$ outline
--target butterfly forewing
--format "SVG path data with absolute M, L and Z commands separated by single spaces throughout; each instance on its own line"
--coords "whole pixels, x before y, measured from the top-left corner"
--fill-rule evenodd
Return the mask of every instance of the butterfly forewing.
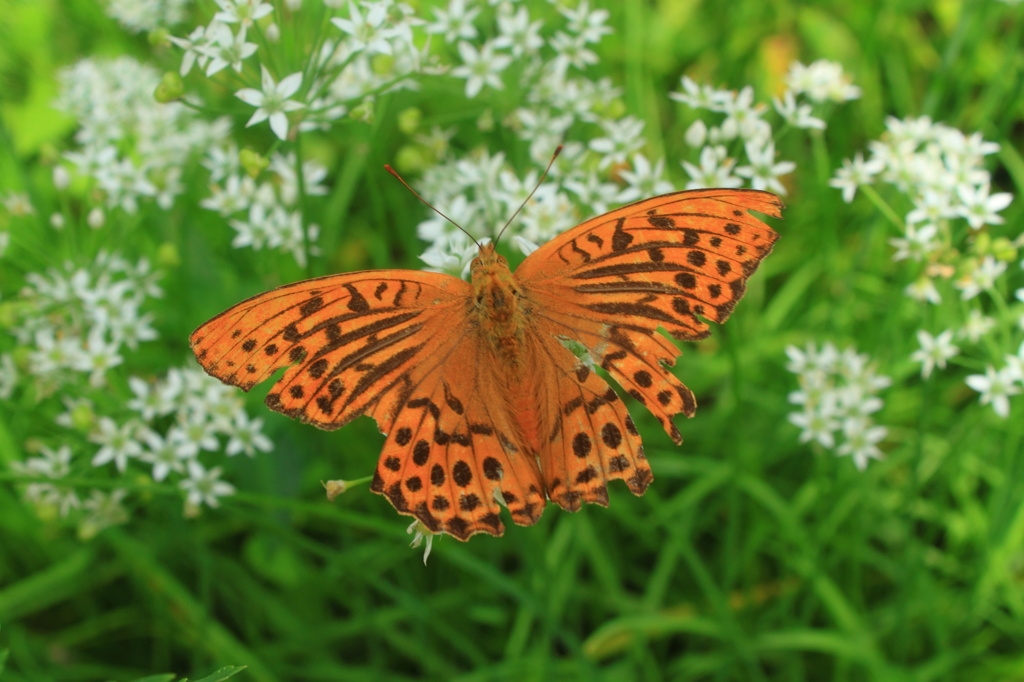
M 524 261 L 515 273 L 531 303 L 538 330 L 577 341 L 589 349 L 594 360 L 656 416 L 677 443 L 682 438 L 670 418 L 678 413 L 692 415 L 697 405 L 691 392 L 668 370 L 679 353 L 675 345 L 654 332 L 660 327 L 679 340 L 699 340 L 711 333 L 706 320 L 724 323 L 745 291 L 745 282 L 770 250 L 778 235 L 748 210 L 779 217 L 782 203 L 771 193 L 749 190 L 702 190 L 673 193 L 634 203 L 590 220 L 544 244 Z
M 461 279 L 435 273 L 396 270 L 353 273 L 324 277 L 288 285 L 246 300 L 199 327 L 190 338 L 194 352 L 206 371 L 229 384 L 248 390 L 282 368 L 288 368 L 268 394 L 266 403 L 273 409 L 325 429 L 336 429 L 362 413 L 373 415 L 385 433 L 415 385 L 440 364 L 440 360 L 460 339 L 452 330 L 466 326 L 469 285 Z

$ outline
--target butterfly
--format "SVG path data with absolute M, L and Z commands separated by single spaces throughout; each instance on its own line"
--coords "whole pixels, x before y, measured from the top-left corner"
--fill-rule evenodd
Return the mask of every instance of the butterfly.
M 745 291 L 747 280 L 771 250 L 778 235 L 750 211 L 781 218 L 782 203 L 774 194 L 753 190 L 711 189 L 675 192 L 635 202 L 589 220 L 541 245 L 513 271 L 492 242 L 483 244 L 471 265 L 471 281 L 440 273 L 391 269 L 337 274 L 286 285 L 245 300 L 200 326 L 189 339 L 196 357 L 208 373 L 245 391 L 285 369 L 266 397 L 269 408 L 324 429 L 338 429 L 362 414 L 374 418 L 386 439 L 370 487 L 387 498 L 399 513 L 415 517 L 432 533 L 447 533 L 463 541 L 477 533 L 503 535 L 502 506 L 517 525 L 534 525 L 549 500 L 571 512 L 587 503 L 608 506 L 608 481 L 621 479 L 635 495 L 642 495 L 653 478 L 636 426 L 619 396 L 596 370 L 598 366 L 659 420 L 676 445 L 683 440 L 672 419 L 676 414 L 694 415 L 695 395 L 669 371 L 680 351 L 671 340 L 695 341 L 710 335 L 709 322 L 724 323 Z M 586 349 L 582 360 L 571 348 Z

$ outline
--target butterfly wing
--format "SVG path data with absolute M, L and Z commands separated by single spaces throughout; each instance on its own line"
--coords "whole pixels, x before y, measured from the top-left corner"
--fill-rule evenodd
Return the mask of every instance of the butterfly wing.
M 554 336 L 578 342 L 588 349 L 592 358 L 626 390 L 657 417 L 676 443 L 682 439 L 671 418 L 679 412 L 691 417 L 697 405 L 692 392 L 669 371 L 680 351 L 673 343 L 655 332 L 660 326 L 675 340 L 699 340 L 711 333 L 706 320 L 723 323 L 745 291 L 746 280 L 769 253 L 778 235 L 748 210 L 781 218 L 782 202 L 770 192 L 719 189 L 677 192 L 639 201 L 590 220 L 540 246 L 514 272 L 529 301 L 532 328 L 543 337 Z M 599 420 L 583 431 L 593 442 L 603 425 Z M 547 471 L 557 450 L 549 457 L 541 457 L 541 469 Z
M 537 368 L 535 393 L 541 425 L 535 445 L 546 492 L 551 500 L 568 511 L 578 511 L 584 502 L 608 506 L 607 480 L 623 479 L 636 495 L 643 493 L 653 478 L 645 457 L 639 434 L 622 401 L 599 375 L 552 339 L 549 329 L 529 327 L 525 345 L 533 367 Z
M 526 457 L 494 382 L 479 361 L 479 332 L 469 321 L 471 287 L 466 281 L 445 275 L 417 271 L 385 270 L 334 275 L 283 286 L 240 303 L 198 328 L 191 336 L 192 348 L 206 372 L 245 391 L 285 369 L 265 399 L 270 408 L 324 429 L 337 429 L 363 413 L 374 418 L 387 438 L 370 488 L 388 497 L 399 512 L 418 517 L 429 529 L 465 539 L 477 531 L 500 535 L 499 502 L 507 505 L 516 523 L 532 524 L 542 512 L 544 499 L 535 457 Z
M 506 505 L 515 524 L 533 525 L 547 504 L 534 450 L 526 444 L 510 412 L 506 386 L 484 358 L 489 357 L 480 345 L 490 343 L 472 327 L 444 358 L 440 368 L 415 386 L 388 436 L 371 488 L 387 496 L 399 511 L 417 517 L 431 532 L 446 532 L 463 541 L 479 531 L 500 537 L 505 529 L 500 519 L 501 506 Z
M 287 369 L 265 399 L 268 407 L 324 429 L 337 429 L 363 413 L 373 415 L 383 430 L 388 430 L 411 387 L 428 364 L 423 361 L 449 353 L 457 337 L 439 332 L 464 322 L 469 286 L 463 281 L 450 276 L 415 271 L 388 270 L 350 273 L 313 279 L 284 286 L 243 301 L 199 327 L 190 338 L 193 351 L 206 371 L 225 382 L 248 391 L 281 369 Z

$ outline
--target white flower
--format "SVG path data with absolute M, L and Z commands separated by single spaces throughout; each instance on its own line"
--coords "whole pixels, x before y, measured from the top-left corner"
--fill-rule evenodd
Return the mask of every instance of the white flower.
M 30 353 L 28 366 L 31 373 L 38 376 L 43 376 L 73 367 L 79 362 L 82 355 L 81 340 L 70 334 L 58 336 L 52 327 L 45 327 L 37 330 L 34 337 L 35 349 Z
M 221 10 L 214 15 L 214 21 L 222 22 L 226 24 L 235 23 L 240 23 L 243 28 L 268 15 L 273 11 L 273 5 L 259 0 L 214 0 Z
M 94 387 L 102 386 L 106 380 L 106 374 L 108 370 L 123 363 L 124 359 L 119 352 L 119 344 L 113 340 L 107 340 L 104 328 L 98 325 L 90 330 L 86 346 L 78 355 L 72 367 L 80 371 L 90 372 L 89 382 Z
M 1011 193 L 1005 193 L 989 194 L 989 187 L 987 183 L 975 187 L 964 185 L 957 185 L 957 193 L 963 205 L 958 207 L 957 211 L 966 219 L 971 227 L 976 230 L 987 224 L 993 225 L 1005 223 L 1005 219 L 997 213 L 1009 205 L 1014 197 Z
M 471 99 L 477 96 L 485 85 L 498 89 L 503 89 L 503 83 L 498 75 L 511 63 L 512 59 L 509 55 L 501 54 L 495 54 L 493 42 L 485 43 L 479 51 L 470 43 L 461 40 L 458 45 L 458 50 L 463 63 L 450 71 L 453 76 L 467 79 L 466 86 L 466 97 Z
M 1024 383 L 1024 341 L 1019 346 L 1016 355 L 1006 355 L 1005 359 L 1007 363 L 1007 372 L 1016 382 Z
M 722 99 L 722 111 L 727 115 L 721 126 L 723 136 L 728 139 L 732 139 L 738 136 L 753 145 L 766 142 L 771 138 L 771 126 L 760 117 L 763 106 L 759 104 L 755 105 L 753 101 L 754 94 L 752 86 L 746 86 L 737 93 L 730 93 Z
M 602 176 L 593 170 L 589 170 L 584 176 L 565 181 L 564 186 L 567 190 L 575 194 L 580 205 L 589 207 L 594 214 L 601 214 L 607 212 L 610 207 L 611 200 L 615 195 L 618 188 L 614 184 L 603 181 Z
M 224 452 L 230 457 L 242 453 L 252 457 L 258 451 L 269 452 L 273 446 L 271 441 L 262 432 L 263 419 L 257 418 L 251 418 L 245 413 L 239 410 L 229 432 L 229 440 Z
M 451 0 L 447 10 L 434 8 L 435 21 L 427 26 L 428 33 L 443 34 L 445 41 L 450 43 L 459 40 L 472 40 L 477 37 L 477 30 L 473 22 L 481 9 L 477 7 L 467 8 L 465 0 Z M 502 29 L 502 22 L 499 18 L 499 30 L 505 33 Z M 496 40 L 496 47 L 507 47 L 510 45 L 499 45 Z M 521 8 L 522 13 L 526 12 L 525 8 Z
M 945 370 L 947 361 L 957 355 L 961 349 L 952 343 L 953 335 L 953 330 L 947 329 L 937 336 L 933 336 L 924 330 L 918 330 L 917 337 L 920 349 L 911 354 L 911 359 L 922 364 L 922 377 L 926 379 L 930 376 L 935 366 Z
M 511 240 L 513 244 L 524 256 L 528 256 L 539 248 L 539 245 L 533 242 L 521 235 L 517 234 L 512 236 Z
M 910 258 L 916 261 L 923 261 L 932 253 L 941 247 L 938 237 L 938 230 L 935 224 L 926 224 L 918 227 L 908 222 L 906 226 L 906 237 L 893 238 L 889 240 L 891 245 L 895 247 L 896 251 L 893 256 L 894 262 Z
M 133 33 L 147 32 L 156 29 L 177 24 L 183 21 L 187 15 L 189 0 L 108 0 L 104 4 L 107 14 L 116 19 L 126 28 Z
M 643 154 L 633 154 L 632 170 L 622 170 L 619 174 L 628 186 L 617 195 L 616 200 L 623 203 L 670 192 L 673 188 L 672 184 L 664 179 L 664 160 L 660 159 L 652 166 L 648 159 Z
M 93 229 L 100 229 L 105 223 L 105 213 L 99 206 L 92 208 L 87 215 L 86 221 L 88 226 Z
M 972 309 L 968 315 L 968 318 L 964 325 L 959 331 L 959 336 L 968 340 L 973 343 L 977 343 L 977 341 L 990 332 L 995 326 L 995 319 L 985 315 L 979 309 Z
M 218 212 L 221 216 L 229 216 L 253 205 L 257 189 L 255 180 L 247 174 L 243 175 L 236 174 L 228 177 L 224 186 L 214 185 L 211 189 L 212 195 L 201 200 L 199 205 L 204 208 Z
M 90 497 L 82 504 L 82 508 L 87 514 L 81 521 L 79 525 L 79 537 L 86 539 L 93 537 L 100 531 L 110 526 L 124 523 L 129 520 L 129 515 L 122 502 L 127 493 L 125 489 L 114 489 L 108 493 L 95 489 L 90 492 Z
M 479 253 L 479 247 L 461 232 L 456 232 L 434 242 L 419 258 L 427 264 L 425 270 L 435 272 L 444 272 L 457 277 L 465 277 L 468 273 L 472 261 Z M 481 245 L 488 242 L 488 239 L 480 240 Z
M 56 451 L 46 446 L 41 447 L 39 456 L 28 458 L 23 464 L 19 462 L 18 468 L 24 473 L 43 476 L 55 479 L 66 477 L 70 472 L 70 465 L 72 454 L 70 447 L 62 444 Z
M 773 98 L 773 103 L 776 110 L 786 121 L 795 127 L 803 129 L 816 129 L 823 130 L 827 127 L 824 121 L 812 115 L 812 107 L 805 103 L 797 103 L 794 93 L 788 89 L 784 94 L 782 99 Z
M 695 109 L 706 109 L 712 111 L 722 111 L 723 104 L 725 99 L 732 96 L 729 92 L 716 89 L 708 85 L 698 84 L 687 76 L 683 76 L 681 82 L 684 92 L 673 92 L 669 94 L 670 99 L 679 101 Z
M 926 188 L 917 196 L 913 197 L 915 208 L 906 215 L 906 222 L 911 224 L 924 223 L 936 223 L 944 219 L 955 217 L 957 213 L 951 203 L 952 196 L 948 191 Z
M 31 457 L 24 462 L 14 461 L 9 465 L 16 473 L 57 479 L 65 477 L 70 473 L 70 463 L 72 455 L 69 445 L 62 445 L 56 450 L 44 446 L 40 448 L 39 456 Z M 24 499 L 40 507 L 55 508 L 61 516 L 67 516 L 71 510 L 80 506 L 80 501 L 74 489 L 63 486 L 59 487 L 48 483 L 31 483 L 25 488 Z
M 120 207 L 128 213 L 135 213 L 138 209 L 138 198 L 146 196 L 150 197 L 156 195 L 156 189 L 136 163 L 127 158 L 120 158 L 97 170 L 94 176 L 100 188 L 106 195 L 106 204 L 111 207 Z
M 0 201 L 11 215 L 17 217 L 25 217 L 34 214 L 35 210 L 31 203 L 28 194 L 23 192 L 10 192 L 2 197 Z
M 407 528 L 407 534 L 415 534 L 409 546 L 416 549 L 425 541 L 425 547 L 423 559 L 424 565 L 426 565 L 431 551 L 434 538 L 437 534 L 432 532 L 417 519 Z
M 170 413 L 173 409 L 173 405 L 167 405 L 162 401 L 158 392 L 154 390 L 150 383 L 136 376 L 131 376 L 128 380 L 130 389 L 135 396 L 125 404 L 128 408 L 138 413 L 145 421 L 150 422 L 158 416 Z
M 304 104 L 290 99 L 300 88 L 302 81 L 302 72 L 296 72 L 284 78 L 280 83 L 276 83 L 267 68 L 261 64 L 262 78 L 262 91 L 249 88 L 245 88 L 236 92 L 236 96 L 257 109 L 245 126 L 249 127 L 268 119 L 272 130 L 279 139 L 285 139 L 288 132 L 288 123 L 287 112 L 303 108 Z
M 335 18 L 330 21 L 343 32 L 350 35 L 349 48 L 354 51 L 364 50 L 389 55 L 393 54 L 391 40 L 400 34 L 399 30 L 394 27 L 385 27 L 388 17 L 387 2 L 369 2 L 363 1 L 358 4 L 350 0 L 349 5 L 350 15 L 349 19 Z M 360 6 L 367 10 L 365 16 L 360 11 Z
M 904 290 L 905 295 L 917 301 L 925 301 L 938 305 L 941 301 L 941 296 L 930 277 L 923 275 L 906 287 Z
M 691 179 L 686 185 L 686 189 L 717 188 L 736 188 L 742 185 L 741 179 L 731 174 L 736 160 L 727 157 L 727 153 L 725 147 L 719 145 L 713 146 L 709 145 L 702 149 L 699 160 L 699 167 L 685 161 L 682 162 L 682 166 Z
M 552 184 L 539 186 L 532 201 L 526 204 L 517 222 L 516 229 L 518 235 L 531 242 L 538 244 L 544 243 L 560 232 L 570 228 L 578 222 L 575 218 L 574 208 L 567 195 L 559 190 Z
M 790 373 L 803 374 L 816 371 L 830 373 L 837 369 L 840 355 L 834 345 L 830 343 L 824 343 L 819 351 L 814 343 L 808 342 L 805 351 L 791 345 L 786 347 L 785 352 L 791 362 L 785 367 Z
M 221 467 L 215 467 L 209 470 L 205 469 L 197 460 L 192 459 L 187 462 L 188 472 L 188 477 L 179 483 L 179 487 L 187 493 L 186 505 L 197 511 L 199 507 L 204 504 L 212 508 L 219 507 L 219 497 L 229 496 L 235 493 L 235 488 L 230 484 L 219 479 L 222 472 Z
M 983 290 L 989 290 L 994 287 L 996 279 L 1006 271 L 1008 265 L 1002 261 L 997 261 L 993 256 L 988 255 L 964 278 L 956 282 L 955 286 L 961 290 L 961 299 L 968 300 L 975 297 Z
M 185 462 L 193 459 L 193 454 L 180 439 L 172 436 L 169 430 L 167 438 L 147 428 L 143 436 L 147 446 L 146 450 L 140 455 L 139 459 L 153 465 L 151 476 L 155 482 L 161 482 L 172 472 L 179 474 L 183 472 Z
M 702 119 L 696 119 L 687 129 L 684 135 L 684 140 L 688 146 L 694 148 L 703 146 L 708 136 L 708 128 Z
M 553 151 L 565 137 L 565 133 L 573 122 L 573 117 L 569 114 L 556 115 L 550 108 L 532 108 L 522 107 L 514 111 L 514 116 L 523 127 L 518 132 L 519 137 L 530 142 L 530 158 L 541 164 L 545 163 Z
M 839 428 L 839 422 L 835 419 L 830 411 L 824 410 L 819 407 L 805 406 L 804 411 L 791 413 L 787 416 L 789 421 L 801 429 L 799 440 L 802 444 L 813 440 L 829 450 L 835 446 L 834 432 Z
M 579 36 L 587 43 L 599 42 L 602 37 L 613 32 L 605 23 L 610 15 L 609 11 L 604 9 L 591 10 L 589 6 L 589 0 L 580 0 L 575 9 L 559 7 L 559 10 L 568 21 L 568 28 L 570 32 Z
M 498 18 L 498 27 L 499 35 L 494 41 L 495 49 L 509 49 L 514 57 L 533 54 L 543 46 L 544 42 L 539 32 L 543 22 L 538 20 L 531 23 L 529 13 L 525 7 L 521 7 L 513 14 L 509 12 L 500 14 Z M 470 39 L 475 36 L 460 36 L 461 37 Z
M 846 440 L 836 450 L 837 456 L 851 456 L 858 470 L 864 471 L 870 459 L 882 459 L 883 455 L 880 449 L 875 445 L 887 435 L 886 427 L 872 425 L 870 420 L 862 418 L 850 418 L 843 421 L 843 432 Z
M 173 444 L 175 448 L 181 452 L 184 457 L 192 458 L 198 456 L 201 451 L 215 451 L 220 449 L 220 444 L 205 415 L 198 415 L 194 412 L 189 412 L 186 417 L 170 427 L 167 431 L 166 436 L 168 442 Z
M 143 453 L 136 436 L 140 425 L 136 420 L 130 420 L 119 425 L 112 419 L 108 417 L 101 417 L 98 423 L 98 430 L 89 436 L 89 441 L 102 445 L 91 460 L 92 466 L 98 467 L 113 461 L 119 473 L 124 473 L 129 459 L 138 457 Z
M 879 159 L 873 158 L 865 162 L 859 151 L 852 160 L 844 159 L 842 168 L 836 171 L 836 176 L 829 181 L 830 186 L 842 190 L 843 202 L 850 203 L 859 187 L 871 183 L 876 175 L 884 169 L 884 163 Z
M 788 421 L 801 428 L 800 442 L 814 441 L 829 449 L 834 449 L 837 456 L 851 455 L 859 469 L 863 469 L 868 459 L 882 457 L 875 444 L 886 435 L 886 428 L 874 425 L 870 415 L 882 409 L 884 403 L 875 393 L 891 385 L 890 378 L 876 373 L 869 356 L 849 347 L 840 353 L 830 342 L 819 348 L 811 342 L 804 350 L 791 346 L 785 349 L 789 359 L 787 370 L 798 374 L 800 390 L 789 393 L 788 402 L 800 406 L 799 410 L 788 415 Z M 841 430 L 842 439 L 837 448 L 837 439 Z
M 587 40 L 581 35 L 574 35 L 559 31 L 550 40 L 550 46 L 556 54 L 555 63 L 557 70 L 564 73 L 570 65 L 581 70 L 587 66 L 598 62 L 598 56 L 587 47 Z
M 590 149 L 603 156 L 597 166 L 602 170 L 612 165 L 624 163 L 630 154 L 637 150 L 643 143 L 642 133 L 644 122 L 630 115 L 617 120 L 603 120 L 599 122 L 606 136 L 591 140 L 589 144 Z
M 745 148 L 750 164 L 736 168 L 736 174 L 750 179 L 754 189 L 771 191 L 780 194 L 786 194 L 784 186 L 778 181 L 777 177 L 791 172 L 796 168 L 796 163 L 789 161 L 775 162 L 775 150 L 774 141 L 769 138 L 762 146 L 754 142 L 745 142 Z
M 169 40 L 184 51 L 180 68 L 180 75 L 184 76 L 188 74 L 197 63 L 201 70 L 205 65 L 209 58 L 203 51 L 206 44 L 205 26 L 199 26 L 192 31 L 187 38 L 181 38 L 169 35 Z
M 229 66 L 237 73 L 241 72 L 244 60 L 257 52 L 257 45 L 246 41 L 246 29 L 244 25 L 239 28 L 237 34 L 225 23 L 214 22 L 207 29 L 205 44 L 197 49 L 208 58 L 205 71 L 207 76 L 211 76 Z
M 980 405 L 991 404 L 997 415 L 1004 419 L 1009 416 L 1009 397 L 1018 394 L 1021 390 L 1014 381 L 1013 371 L 1005 367 L 997 371 L 989 364 L 984 375 L 971 375 L 966 378 L 967 386 L 980 393 Z
M 792 91 L 798 94 L 806 94 L 812 101 L 819 102 L 829 101 L 840 102 L 855 99 L 860 96 L 860 88 L 849 84 L 849 78 L 843 74 L 841 64 L 821 59 L 807 66 L 799 62 L 795 62 L 791 65 L 789 73 L 786 78 L 786 83 Z

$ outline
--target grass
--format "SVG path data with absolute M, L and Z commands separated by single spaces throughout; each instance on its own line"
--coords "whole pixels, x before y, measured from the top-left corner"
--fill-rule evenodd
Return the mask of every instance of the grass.
M 958 311 L 916 303 L 901 294 L 909 276 L 891 257 L 892 225 L 867 195 L 845 205 L 827 181 L 841 163 L 883 132 L 885 116 L 926 115 L 1003 145 L 991 164 L 995 185 L 1019 198 L 1005 213 L 1010 238 L 1018 236 L 1024 183 L 1022 7 L 993 2 L 763 3 L 741 0 L 730 3 L 609 3 L 616 33 L 601 44 L 596 72 L 623 86 L 625 110 L 645 120 L 650 157 L 665 156 L 675 180 L 684 181 L 675 158 L 690 158 L 683 137 L 690 115 L 666 98 L 682 74 L 733 88 L 752 83 L 762 99 L 776 90 L 790 60 L 838 60 L 864 90 L 862 99 L 836 108 L 822 137 L 785 136 L 779 155 L 796 161 L 779 242 L 732 319 L 706 342 L 685 348 L 677 370 L 702 403 L 696 418 L 680 425 L 687 442 L 677 449 L 638 405 L 633 408 L 657 480 L 642 499 L 611 485 L 611 506 L 568 514 L 550 507 L 537 525 L 463 543 L 440 537 L 425 568 L 390 505 L 361 486 L 328 505 L 318 481 L 369 474 L 383 440 L 369 419 L 326 434 L 264 410 L 262 387 L 247 398 L 250 412 L 265 417 L 274 452 L 227 465 L 239 493 L 196 519 L 183 519 L 177 488 L 141 479 L 115 482 L 133 491 L 131 520 L 85 542 L 54 518 L 41 518 L 23 502 L 14 477 L 0 470 L 0 566 L 0 669 L 10 681 L 129 679 L 165 672 L 199 678 L 225 666 L 246 666 L 238 680 L 806 680 L 1011 680 L 1024 678 L 1024 429 L 1019 398 L 1008 421 L 981 406 L 962 378 L 1001 357 L 998 339 L 926 383 L 910 358 L 917 328 L 940 329 Z M 166 296 L 157 307 L 159 337 L 131 361 L 153 374 L 184 362 L 190 329 L 232 303 L 272 286 L 304 277 L 360 268 L 418 267 L 415 228 L 424 210 L 381 170 L 408 140 L 398 129 L 401 111 L 420 106 L 428 123 L 460 124 L 464 149 L 483 142 L 529 168 L 524 145 L 509 133 L 474 131 L 483 103 L 461 99 L 461 84 L 445 80 L 379 99 L 374 122 L 301 138 L 301 152 L 329 168 L 330 194 L 308 200 L 323 229 L 322 254 L 306 269 L 274 253 L 232 249 L 225 221 L 197 206 L 205 191 L 202 179 L 187 179 L 187 194 L 167 213 L 151 207 L 128 223 L 59 242 L 61 257 L 80 257 L 115 239 L 136 254 L 164 258 Z M 1 6 L 15 21 L 0 32 L 0 76 L 11 99 L 0 101 L 0 188 L 33 191 L 49 173 L 42 162 L 69 142 L 70 123 L 45 113 L 57 67 L 87 55 L 128 53 L 173 70 L 172 55 L 124 33 L 90 0 Z M 798 443 L 786 398 L 797 382 L 785 369 L 784 347 L 814 339 L 868 352 L 895 382 L 885 391 L 886 459 L 858 473 L 849 461 Z M 24 460 L 33 439 L 56 439 L 60 402 L 23 395 L 0 403 L 0 461 Z M 12 299 L 26 274 L 54 263 L 43 211 L 38 231 L 11 225 L 13 247 L 0 263 L 0 306 Z M 242 133 L 243 142 L 263 151 L 274 141 L 256 129 Z M 879 199 L 904 214 L 900 196 L 880 190 Z M 511 106 L 522 93 L 506 92 L 495 106 Z M 36 189 L 38 207 L 55 201 Z M 120 381 L 111 400 L 129 395 Z M 996 339 L 1020 337 L 1010 326 Z

